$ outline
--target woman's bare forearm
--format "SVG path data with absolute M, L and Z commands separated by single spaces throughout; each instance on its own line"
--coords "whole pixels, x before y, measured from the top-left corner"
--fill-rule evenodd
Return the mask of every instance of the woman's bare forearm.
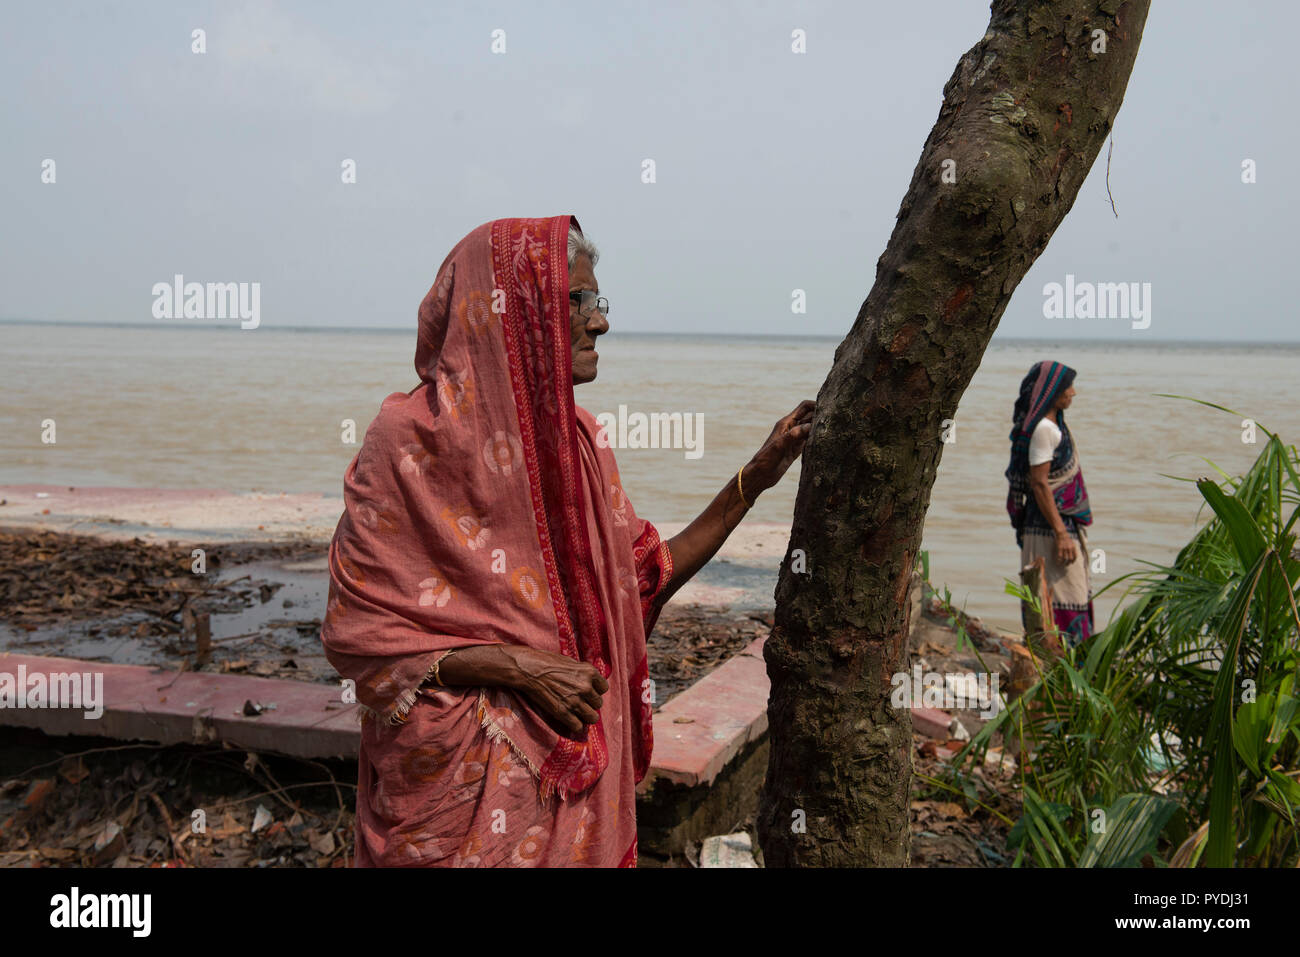
M 503 644 L 463 646 L 441 660 L 438 671 L 439 680 L 443 686 L 483 686 L 518 687 L 522 677 L 511 646 Z M 430 681 L 426 686 L 437 687 Z
M 734 476 L 694 521 L 666 543 L 672 558 L 673 576 L 655 600 L 661 604 L 709 562 L 749 509 L 741 497 L 737 482 Z M 753 468 L 748 464 L 742 472 L 741 480 L 744 484 L 745 496 L 751 506 L 762 489 L 749 481 Z
M 440 684 L 447 687 L 505 687 L 520 694 L 549 721 L 557 732 L 577 734 L 587 725 L 597 721 L 604 694 L 609 690 L 609 683 L 591 664 L 559 654 L 519 645 L 494 644 L 463 646 L 441 658 L 438 670 Z M 425 687 L 438 687 L 430 680 Z
M 1031 486 L 1035 499 L 1041 512 L 1058 535 L 1068 532 L 1056 506 L 1054 497 L 1047 482 L 1032 482 Z

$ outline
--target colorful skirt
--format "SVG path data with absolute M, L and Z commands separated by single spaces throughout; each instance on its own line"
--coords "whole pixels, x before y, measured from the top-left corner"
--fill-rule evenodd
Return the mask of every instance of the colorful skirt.
M 1076 544 L 1077 553 L 1073 562 L 1063 566 L 1057 558 L 1055 536 L 1050 528 L 1027 526 L 1022 530 L 1021 567 L 1032 565 L 1037 558 L 1043 557 L 1047 584 L 1052 599 L 1055 627 L 1072 647 L 1076 647 L 1092 635 L 1094 618 L 1085 527 L 1062 517 Z M 1027 610 L 1022 602 L 1022 625 L 1028 629 Z

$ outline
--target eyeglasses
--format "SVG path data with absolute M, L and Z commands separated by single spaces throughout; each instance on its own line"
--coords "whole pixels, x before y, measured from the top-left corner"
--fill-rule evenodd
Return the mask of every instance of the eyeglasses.
M 590 317 L 593 308 L 597 309 L 603 317 L 609 314 L 609 304 L 607 298 L 599 296 L 591 290 L 569 292 L 570 301 L 577 304 L 579 315 L 585 317 Z

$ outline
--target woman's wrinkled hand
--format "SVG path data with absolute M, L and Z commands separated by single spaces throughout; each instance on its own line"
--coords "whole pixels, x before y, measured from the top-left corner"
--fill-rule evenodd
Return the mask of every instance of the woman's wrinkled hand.
M 767 439 L 746 468 L 744 481 L 747 490 L 752 487 L 756 493 L 771 487 L 780 480 L 802 451 L 811 429 L 812 419 L 816 406 L 812 400 L 804 400 L 790 413 L 778 421 Z
M 552 725 L 557 732 L 571 736 L 580 736 L 586 726 L 597 722 L 603 694 L 609 690 L 608 682 L 592 665 L 566 656 L 524 647 L 511 647 L 518 673 L 515 686 Z

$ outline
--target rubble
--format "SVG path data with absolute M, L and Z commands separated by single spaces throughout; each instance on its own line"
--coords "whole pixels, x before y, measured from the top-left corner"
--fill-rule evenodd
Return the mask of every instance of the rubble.
M 49 738 L 32 731 L 2 728 L 4 760 L 0 767 L 0 867 L 68 866 L 91 867 L 339 867 L 351 864 L 355 764 L 318 762 L 202 747 L 158 747 L 144 744 L 94 747 L 63 756 L 63 749 L 83 744 L 75 739 Z M 50 775 L 40 759 L 53 753 L 58 772 Z
M 755 859 L 750 834 L 743 831 L 737 833 L 708 837 L 703 841 L 699 858 L 699 868 L 755 868 L 759 866 Z

